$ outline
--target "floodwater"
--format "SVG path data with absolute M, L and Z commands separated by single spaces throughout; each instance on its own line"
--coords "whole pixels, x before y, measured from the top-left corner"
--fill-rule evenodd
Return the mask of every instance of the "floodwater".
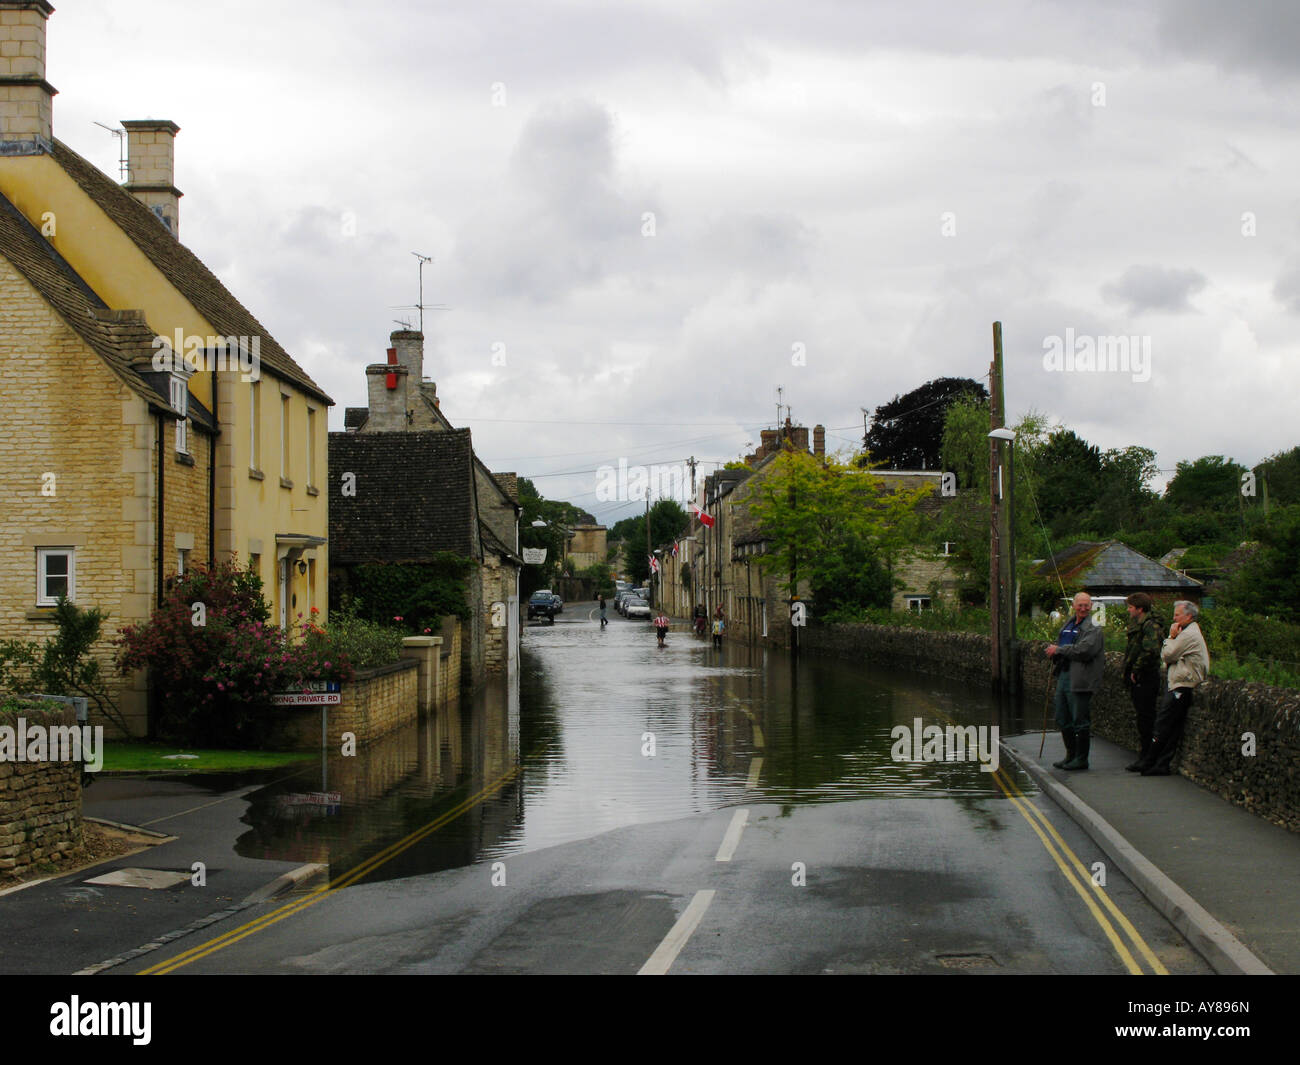
M 721 650 L 685 631 L 674 631 L 660 650 L 648 622 L 624 620 L 611 610 L 607 629 L 573 604 L 553 625 L 528 625 L 523 634 L 523 661 L 517 676 L 495 680 L 471 702 L 372 745 L 350 758 L 332 756 L 252 793 L 238 852 L 249 857 L 327 862 L 336 877 L 366 861 L 389 855 L 367 880 L 410 876 L 573 841 L 632 824 L 673 819 L 744 802 L 797 804 L 868 798 L 941 797 L 963 800 L 1001 794 L 973 753 L 964 761 L 894 760 L 897 726 L 999 725 L 1004 736 L 1022 730 L 983 690 L 915 674 L 884 671 L 848 661 L 807 656 L 794 663 L 787 654 L 727 642 Z

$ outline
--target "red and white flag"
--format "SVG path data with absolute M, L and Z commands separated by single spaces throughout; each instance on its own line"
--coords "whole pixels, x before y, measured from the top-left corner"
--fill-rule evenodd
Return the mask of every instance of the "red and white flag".
M 678 543 L 674 541 L 671 552 L 672 557 L 676 558 L 678 555 Z
M 715 519 L 702 510 L 698 505 L 693 505 L 696 517 L 706 527 L 712 528 L 715 523 Z
M 656 573 L 660 573 L 660 564 L 658 559 L 652 555 L 649 559 L 651 572 Z

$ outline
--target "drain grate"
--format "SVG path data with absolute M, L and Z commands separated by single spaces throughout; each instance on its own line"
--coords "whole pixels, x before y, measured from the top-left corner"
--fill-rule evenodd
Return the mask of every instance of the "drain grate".
M 962 969 L 995 967 L 997 963 L 991 955 L 975 953 L 936 954 L 936 960 L 944 967 L 955 969 Z

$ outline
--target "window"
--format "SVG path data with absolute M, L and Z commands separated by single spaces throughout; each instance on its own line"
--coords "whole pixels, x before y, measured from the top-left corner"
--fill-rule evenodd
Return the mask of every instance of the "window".
M 307 410 L 306 455 L 306 483 L 309 488 L 314 486 L 314 468 L 313 464 L 315 440 L 315 421 L 316 411 L 309 406 Z
M 183 575 L 187 570 L 187 563 L 188 549 L 177 549 L 177 576 Z
M 37 606 L 55 606 L 60 595 L 70 600 L 75 600 L 75 578 L 74 551 L 70 548 L 37 548 L 37 572 L 38 576 L 37 599 Z
M 956 546 L 955 542 L 943 541 L 942 548 L 940 554 L 946 557 L 951 557 L 952 553 L 952 548 Z
M 260 470 L 260 435 L 259 428 L 261 411 L 260 392 L 260 382 L 256 381 L 250 383 L 250 450 L 249 465 L 251 470 Z
M 180 416 L 175 425 L 175 438 L 176 450 L 178 454 L 188 454 L 188 389 L 184 377 L 174 375 L 170 379 L 170 399 L 172 407 Z
M 290 412 L 289 407 L 290 399 L 288 395 L 281 394 L 281 478 L 286 481 L 290 479 L 290 471 L 289 452 L 291 439 L 290 432 Z
M 906 596 L 905 599 L 908 610 L 912 612 L 920 612 L 929 610 L 931 606 L 931 599 L 927 596 Z

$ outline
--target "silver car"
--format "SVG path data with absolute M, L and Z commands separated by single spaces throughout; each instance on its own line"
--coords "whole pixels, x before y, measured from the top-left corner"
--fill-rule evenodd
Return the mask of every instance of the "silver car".
M 624 612 L 626 617 L 630 619 L 635 618 L 643 618 L 648 620 L 651 615 L 650 607 L 645 600 L 634 596 L 626 599 Z

